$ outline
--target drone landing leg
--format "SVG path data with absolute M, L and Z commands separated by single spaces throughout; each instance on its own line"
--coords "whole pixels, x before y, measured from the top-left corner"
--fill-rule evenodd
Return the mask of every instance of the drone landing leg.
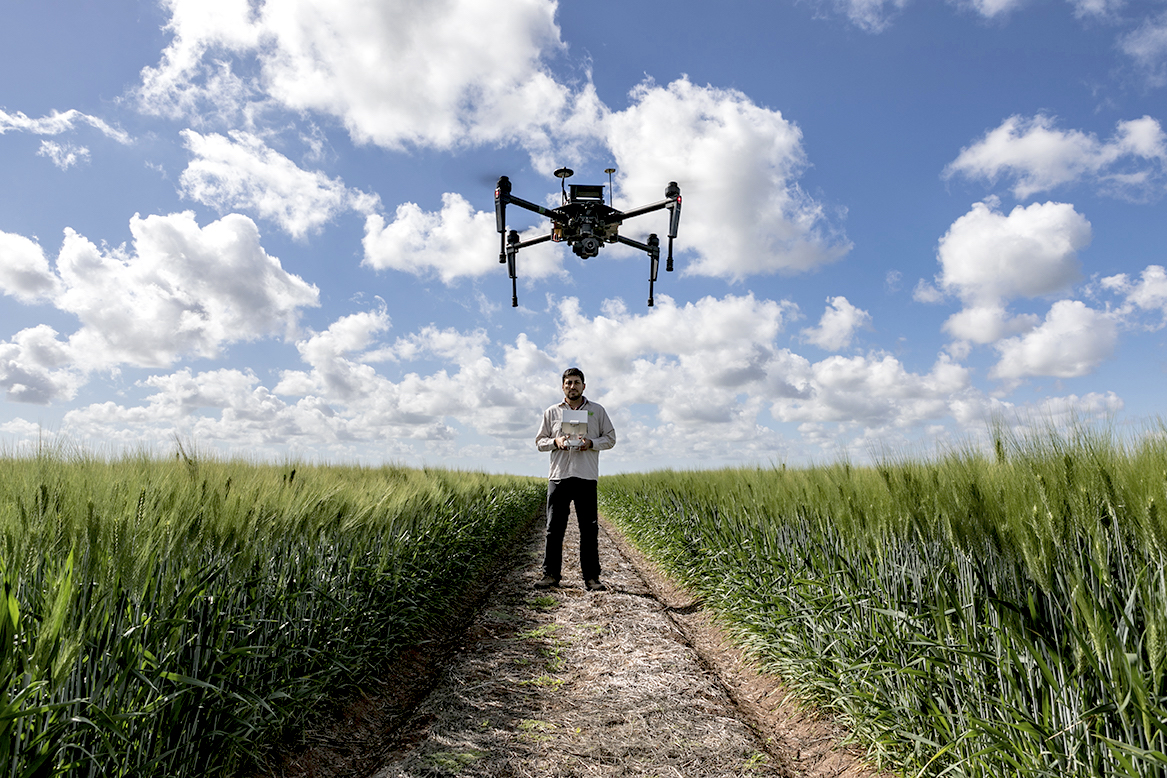
M 654 284 L 657 279 L 659 267 L 659 240 L 655 234 L 650 234 L 648 240 L 650 264 L 650 283 L 649 290 L 648 307 L 654 307 L 653 293 L 654 289 Z

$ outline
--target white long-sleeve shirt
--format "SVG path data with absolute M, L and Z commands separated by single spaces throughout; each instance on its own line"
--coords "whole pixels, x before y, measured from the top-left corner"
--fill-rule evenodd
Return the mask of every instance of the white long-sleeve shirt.
M 584 396 L 579 410 L 587 410 L 588 420 L 586 437 L 591 441 L 592 448 L 586 451 L 557 449 L 555 439 L 562 435 L 562 412 L 570 407 L 565 400 L 546 409 L 536 439 L 536 445 L 539 451 L 550 452 L 550 463 L 549 480 L 558 480 L 571 477 L 595 480 L 599 479 L 599 451 L 610 449 L 616 445 L 616 432 L 604 408 L 598 404 L 590 401 Z

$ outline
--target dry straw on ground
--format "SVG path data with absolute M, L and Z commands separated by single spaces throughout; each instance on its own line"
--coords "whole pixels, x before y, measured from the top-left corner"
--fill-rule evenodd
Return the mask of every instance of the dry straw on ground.
M 572 523 L 564 543 L 565 575 L 561 588 L 536 592 L 542 541 L 542 522 L 537 522 L 509 564 L 496 573 L 472 623 L 453 643 L 435 644 L 398 664 L 382 685 L 330 723 L 307 735 L 306 747 L 286 758 L 274 774 L 290 776 L 359 776 L 363 778 L 416 778 L 446 776 L 532 777 L 639 776 L 714 778 L 722 776 L 873 776 L 853 752 L 837 747 L 839 734 L 826 721 L 791 704 L 776 679 L 754 673 L 692 598 L 661 576 L 606 523 L 600 532 L 600 550 L 607 592 L 587 592 L 578 576 L 578 536 Z

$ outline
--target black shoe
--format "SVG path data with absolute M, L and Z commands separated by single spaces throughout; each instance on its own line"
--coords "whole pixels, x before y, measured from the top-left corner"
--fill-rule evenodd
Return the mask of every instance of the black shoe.
M 535 583 L 535 589 L 546 589 L 554 587 L 558 587 L 560 579 L 546 574 L 541 580 Z
M 608 588 L 598 579 L 589 579 L 584 583 L 588 591 L 604 591 Z

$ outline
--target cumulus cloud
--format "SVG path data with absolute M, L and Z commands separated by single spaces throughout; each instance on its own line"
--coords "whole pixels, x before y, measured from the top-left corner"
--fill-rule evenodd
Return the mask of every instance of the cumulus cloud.
M 144 69 L 138 96 L 144 110 L 174 116 L 194 116 L 204 110 L 244 110 L 248 103 L 270 101 L 290 110 L 314 112 L 339 119 L 357 143 L 374 143 L 389 148 L 413 146 L 448 148 L 467 142 L 494 142 L 541 135 L 544 118 L 569 110 L 570 93 L 547 73 L 541 59 L 564 49 L 554 18 L 556 4 L 547 0 L 521 0 L 500 4 L 461 0 L 442 0 L 420 4 L 397 0 L 389 2 L 335 2 L 331 0 L 256 4 L 241 0 L 169 0 L 171 41 L 158 65 Z
M 138 445 L 143 441 L 165 445 L 176 433 L 201 441 L 214 441 L 242 452 L 271 451 L 301 443 L 315 451 L 354 436 L 347 429 L 348 420 L 340 418 L 325 403 L 311 397 L 292 404 L 276 396 L 250 371 L 226 369 L 195 373 L 186 367 L 174 374 L 154 376 L 138 383 L 150 393 L 142 405 L 124 406 L 111 402 L 93 404 L 69 411 L 63 418 L 64 429 L 78 437 Z
M 1103 288 L 1123 295 L 1125 299 L 1116 313 L 1129 318 L 1136 310 L 1157 311 L 1163 316 L 1157 325 L 1151 325 L 1149 329 L 1160 329 L 1167 324 L 1167 272 L 1162 265 L 1150 265 L 1143 270 L 1137 282 L 1131 281 L 1127 274 L 1120 274 L 1102 279 L 1101 284 Z
M 393 221 L 387 222 L 380 214 L 370 214 L 366 220 L 363 263 L 379 270 L 391 269 L 423 276 L 435 274 L 446 284 L 464 277 L 474 277 L 498 272 L 499 241 L 493 213 L 478 211 L 461 195 L 447 192 L 442 198 L 443 206 L 439 212 L 426 212 L 414 203 L 406 203 L 398 207 Z M 522 250 L 518 258 L 520 278 L 541 278 L 561 272 L 563 252 L 548 243 Z M 523 237 L 533 237 L 536 232 L 546 233 L 548 227 L 542 226 Z
M 1062 378 L 1078 377 L 1090 373 L 1113 354 L 1117 341 L 1118 329 L 1115 314 L 1091 309 L 1079 300 L 1060 300 L 1052 306 L 1043 323 L 1024 335 L 1002 341 L 996 345 L 1001 358 L 991 372 L 991 377 L 1016 380 L 1028 377 L 1047 376 Z
M 1036 193 L 1087 180 L 1093 182 L 1104 192 L 1130 198 L 1139 198 L 1161 193 L 1167 156 L 1167 137 L 1158 121 L 1148 116 L 1118 123 L 1114 134 L 1107 142 L 1082 131 L 1057 129 L 1053 117 L 1040 114 L 1028 120 L 1015 114 L 979 141 L 961 150 L 957 158 L 945 168 L 944 177 L 949 178 L 958 174 L 993 181 L 1003 177 L 1013 180 L 1012 192 L 1022 200 Z
M 168 366 L 182 356 L 216 357 L 226 344 L 275 335 L 291 336 L 296 332 L 300 308 L 318 305 L 318 289 L 282 269 L 279 260 L 263 251 L 254 221 L 235 214 L 200 228 L 191 212 L 163 216 L 135 217 L 129 222 L 134 248 L 101 248 L 69 228 L 52 270 L 38 245 L 20 236 L 0 232 L 0 258 L 7 260 L 0 271 L 0 288 L 25 302 L 46 301 L 79 319 L 81 327 L 62 345 L 53 347 L 67 357 L 72 368 L 83 372 L 111 368 L 124 364 L 146 367 Z
M 260 138 L 250 133 L 231 131 L 228 138 L 218 134 L 202 135 L 192 130 L 185 130 L 181 134 L 194 157 L 180 176 L 181 191 L 184 196 L 216 208 L 221 212 L 236 210 L 249 211 L 278 224 L 293 237 L 299 238 L 316 231 L 338 214 L 350 209 L 369 214 L 379 203 L 378 197 L 347 188 L 340 179 L 330 179 L 322 173 L 304 170 L 287 157 L 272 149 Z
M 19 331 L 9 342 L 0 341 L 0 385 L 9 401 L 44 404 L 61 399 L 71 399 L 84 381 L 83 373 L 71 365 L 72 359 L 69 345 L 58 339 L 58 333 L 46 324 Z
M 521 334 L 512 343 L 494 342 L 485 331 L 428 327 L 395 336 L 385 309 L 350 314 L 296 341 L 304 368 L 284 371 L 272 387 L 247 370 L 178 370 L 139 381 L 148 396 L 138 403 L 101 402 L 69 411 L 63 423 L 68 434 L 106 441 L 166 443 L 175 432 L 251 453 L 306 450 L 420 462 L 475 457 L 512 471 L 543 472 L 546 459 L 533 454 L 532 440 L 540 409 L 558 399 L 558 378 L 564 365 L 579 364 L 588 374 L 588 396 L 607 405 L 621 431 L 621 445 L 606 457 L 606 471 L 649 468 L 668 450 L 671 462 L 765 461 L 814 450 L 868 452 L 882 442 L 900 446 L 927 428 L 930 436 L 948 425 L 976 433 L 991 418 L 1023 410 L 988 397 L 971 385 L 970 371 L 943 354 L 926 372 L 914 372 L 892 355 L 878 353 L 811 361 L 777 344 L 794 309 L 790 304 L 733 295 L 680 306 L 663 295 L 653 310 L 633 313 L 611 300 L 600 315 L 588 316 L 572 297 L 555 302 L 553 313 L 560 330 L 541 344 Z M 1049 399 L 1050 408 L 1088 413 L 1122 404 L 1113 394 Z M 46 352 L 23 361 L 52 371 L 54 332 L 21 335 L 21 348 Z M 1091 327 L 1076 303 L 1051 311 L 1047 329 L 1065 329 L 1071 319 Z M 1043 348 L 1004 364 L 1015 373 L 1049 356 Z M 770 426 L 774 423 L 796 425 L 800 434 L 790 439 Z M 4 377 L 6 388 L 25 391 L 17 376 Z M 1077 355 L 1059 360 L 1058 369 L 1071 372 Z
M 967 354 L 971 344 L 993 344 L 1001 358 L 989 375 L 1012 382 L 1034 376 L 1075 377 L 1087 374 L 1112 354 L 1117 340 L 1117 316 L 1092 309 L 1079 301 L 1063 300 L 1055 302 L 1043 321 L 1035 314 L 1012 315 L 1006 305 L 1015 298 L 1034 298 L 1067 292 L 1081 274 L 1077 254 L 1091 242 L 1091 224 L 1069 204 L 1048 202 L 1015 207 L 1007 216 L 996 209 L 996 201 L 976 203 L 971 211 L 954 222 L 938 244 L 938 258 L 942 269 L 934 287 L 923 282 L 917 289 L 916 298 L 923 301 L 942 291 L 960 297 L 965 307 L 945 321 L 944 330 L 956 340 L 949 351 L 958 357 Z
M 428 327 L 399 339 L 393 344 L 382 344 L 378 338 L 390 328 L 387 314 L 383 310 L 342 317 L 328 329 L 296 343 L 308 370 L 284 371 L 275 393 L 327 401 L 337 417 L 360 436 L 392 436 L 415 440 L 448 441 L 456 435 L 448 420 L 455 419 L 473 430 L 513 440 L 532 432 L 541 396 L 554 387 L 555 365 L 522 335 L 514 346 L 502 348 L 501 360 L 487 355 L 488 339 L 482 331 L 466 332 Z M 424 377 L 411 371 L 395 382 L 379 372 L 369 362 L 434 360 L 449 367 Z
M 669 180 L 680 182 L 683 198 L 682 241 L 697 253 L 697 261 L 683 266 L 685 272 L 738 279 L 760 273 L 809 271 L 838 260 L 850 250 L 850 244 L 832 228 L 824 208 L 798 186 L 797 179 L 808 165 L 801 143 L 801 131 L 777 111 L 758 106 L 739 91 L 696 86 L 685 77 L 664 87 L 646 81 L 631 91 L 632 104 L 626 110 L 609 114 L 604 120 L 604 137 L 620 171 L 619 206 L 629 207 L 659 201 Z M 666 232 L 667 222 L 653 230 L 647 216 L 642 231 Z
M 647 451 L 670 440 L 715 456 L 725 456 L 726 444 L 759 457 L 773 441 L 762 431 L 761 416 L 767 412 L 779 422 L 810 423 L 806 434 L 813 438 L 827 434 L 815 425 L 844 423 L 854 429 L 909 428 L 926 420 L 946 418 L 955 399 L 972 393 L 968 370 L 943 356 L 927 375 L 913 373 L 891 355 L 879 354 L 851 358 L 831 357 L 815 363 L 778 345 L 777 338 L 794 312 L 793 305 L 730 295 L 680 306 L 663 295 L 653 310 L 635 315 L 615 303 L 603 314 L 590 319 L 572 298 L 559 303 L 557 314 L 562 323 L 559 337 L 550 350 L 562 364 L 580 363 L 588 374 L 602 376 L 603 398 L 617 408 L 639 405 L 653 405 L 659 420 L 654 441 L 630 443 Z M 594 343 L 605 343 L 605 348 L 597 352 Z
M 943 329 L 958 340 L 981 344 L 993 343 L 1001 338 L 1029 331 L 1038 325 L 1040 319 L 1034 315 L 1010 315 L 1003 305 L 992 304 L 978 305 L 974 304 L 951 316 L 943 325 Z
M 872 428 L 888 425 L 903 427 L 949 416 L 953 402 L 971 390 L 970 371 L 945 356 L 940 358 L 927 374 L 912 373 L 898 360 L 889 354 L 851 357 L 833 356 L 817 363 L 804 365 L 799 379 L 806 387 L 805 395 L 777 399 L 770 411 L 777 419 L 793 422 L 833 422 Z
M 872 320 L 869 313 L 854 306 L 843 295 L 827 299 L 828 307 L 824 312 L 817 327 L 803 329 L 801 333 L 805 340 L 825 350 L 836 351 L 849 347 L 857 329 L 864 328 L 870 329 Z
M 292 335 L 298 323 L 299 308 L 318 305 L 318 289 L 289 273 L 261 247 L 256 224 L 242 215 L 231 215 L 200 228 L 191 212 L 161 216 L 135 217 L 129 222 L 135 251 L 106 251 L 69 229 L 57 261 L 57 271 L 65 288 L 54 303 L 63 310 L 77 315 L 83 326 L 71 338 L 79 357 L 97 368 L 124 363 L 154 367 L 172 364 L 180 355 L 216 357 L 224 344 L 274 335 Z
M 633 90 L 629 108 L 614 112 L 600 102 L 590 82 L 575 88 L 557 82 L 545 62 L 564 50 L 550 0 L 494 4 L 457 0 L 423 4 L 350 2 L 263 3 L 252 10 L 246 0 L 225 0 L 208 8 L 191 0 L 170 0 L 172 41 L 158 66 L 145 69 L 138 95 L 145 110 L 193 118 L 235 102 L 245 118 L 268 106 L 332 117 L 342 122 L 356 143 L 375 143 L 389 149 L 420 147 L 448 149 L 470 144 L 515 143 L 530 152 L 535 169 L 548 174 L 556 163 L 600 153 L 615 158 L 626 206 L 659 201 L 669 180 L 680 180 L 686 197 L 683 250 L 691 249 L 696 260 L 682 265 L 683 271 L 739 279 L 752 274 L 811 270 L 841 258 L 851 247 L 827 217 L 824 207 L 798 187 L 798 177 L 807 166 L 799 129 L 776 111 L 756 105 L 740 92 L 692 85 L 685 77 L 662 88 L 648 81 Z M 188 142 L 200 157 L 183 177 L 189 195 L 222 206 L 239 201 L 258 209 L 260 183 L 272 184 L 280 194 L 269 207 L 286 229 L 309 230 L 313 226 L 284 212 L 293 201 L 284 189 L 331 201 L 342 196 L 339 182 L 306 181 L 248 136 L 236 133 L 231 140 L 187 132 Z M 381 214 L 369 219 L 365 258 L 372 266 L 437 273 L 447 280 L 482 272 L 468 262 L 435 257 L 444 235 L 489 218 L 448 200 L 437 214 L 406 202 L 389 225 Z M 524 275 L 535 277 L 557 270 L 557 257 L 544 252 Z M 242 156 L 247 176 L 231 164 Z
M 1091 224 L 1069 204 L 1050 202 L 1016 207 L 1007 215 L 997 210 L 997 202 L 991 200 L 974 204 L 971 211 L 955 221 L 939 242 L 938 251 L 941 272 L 937 279 L 940 287 L 968 302 L 987 305 L 1018 297 L 1037 297 L 1066 290 L 1080 275 L 1077 253 L 1087 246 L 1091 239 Z
M 0 291 L 25 303 L 32 303 L 51 298 L 60 288 L 59 280 L 52 271 L 40 245 L 24 236 L 0 231 Z
M 695 260 L 678 264 L 683 272 L 740 279 L 750 275 L 813 270 L 843 257 L 851 246 L 832 226 L 823 206 L 804 193 L 796 181 L 807 165 L 798 128 L 777 112 L 756 105 L 740 92 L 696 86 L 683 78 L 663 88 L 647 81 L 632 91 L 632 106 L 618 113 L 600 109 L 596 121 L 580 121 L 572 130 L 576 139 L 590 137 L 607 145 L 620 172 L 617 207 L 628 208 L 661 201 L 668 181 L 680 180 L 684 206 L 677 252 L 691 252 Z M 483 258 L 499 254 L 492 213 L 474 210 L 461 195 L 446 193 L 441 211 L 429 212 L 410 202 L 399 207 L 392 222 L 377 214 L 367 217 L 364 262 L 375 267 L 438 275 L 445 281 L 492 272 Z M 520 278 L 538 278 L 561 272 L 562 253 L 547 245 L 528 249 L 520 255 Z M 621 228 L 624 235 L 642 240 L 649 231 L 664 235 L 669 227 L 665 211 L 632 219 Z M 544 224 L 529 234 L 547 231 Z
M 777 343 L 795 308 L 787 303 L 733 295 L 680 305 L 663 295 L 649 312 L 630 312 L 619 301 L 610 301 L 600 315 L 589 316 L 572 297 L 554 303 L 558 332 L 540 344 L 521 334 L 511 343 L 494 342 L 483 330 L 462 331 L 430 326 L 394 337 L 387 311 L 375 310 L 340 317 L 330 327 L 296 341 L 304 368 L 284 371 L 270 389 L 251 372 L 231 370 L 196 372 L 186 368 L 141 382 L 150 395 L 140 405 L 96 404 L 69 412 L 65 422 L 80 435 L 134 440 L 133 435 L 163 441 L 175 431 L 258 450 L 301 443 L 347 452 L 401 452 L 419 460 L 432 455 L 450 462 L 472 447 L 486 460 L 539 471 L 546 461 L 533 455 L 531 443 L 540 410 L 558 399 L 559 374 L 566 365 L 580 365 L 588 375 L 588 396 L 608 406 L 622 432 L 622 443 L 608 458 L 610 468 L 650 466 L 666 448 L 696 462 L 766 460 L 792 445 L 768 425 L 777 422 L 806 425 L 803 445 L 828 445 L 842 429 L 878 436 L 889 430 L 905 431 L 950 420 L 987 400 L 969 385 L 968 370 L 943 356 L 926 374 L 915 373 L 889 354 L 877 354 L 812 362 Z

